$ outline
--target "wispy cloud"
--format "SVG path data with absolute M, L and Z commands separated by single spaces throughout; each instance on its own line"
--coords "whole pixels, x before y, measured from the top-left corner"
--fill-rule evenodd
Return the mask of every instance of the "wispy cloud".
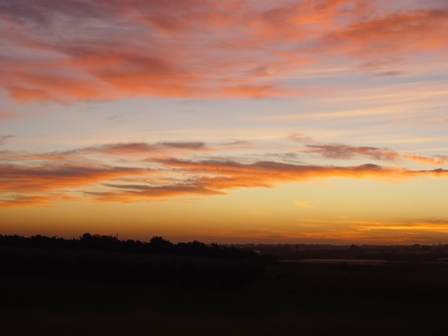
M 208 144 L 199 141 L 195 142 L 119 143 L 80 148 L 62 152 L 42 153 L 24 153 L 5 150 L 0 153 L 4 162 L 0 165 L 0 199 L 1 207 L 50 204 L 52 200 L 70 201 L 74 193 L 84 195 L 77 198 L 102 202 L 131 202 L 176 197 L 221 195 L 235 189 L 260 187 L 271 188 L 281 184 L 296 183 L 325 178 L 372 179 L 396 183 L 419 177 L 444 178 L 448 177 L 448 169 L 416 170 L 409 168 L 402 168 L 395 165 L 380 165 L 369 162 L 375 160 L 392 163 L 398 160 L 424 161 L 425 164 L 440 165 L 446 161 L 446 157 L 427 158 L 418 156 L 406 156 L 390 149 L 371 147 L 325 144 L 319 144 L 310 138 L 302 135 L 293 135 L 288 138 L 300 146 L 296 147 L 297 152 L 312 160 L 318 155 L 334 161 L 332 165 L 309 163 L 302 156 L 299 164 L 296 160 L 296 156 L 289 155 L 292 146 L 286 144 L 283 150 L 279 143 L 275 146 L 279 150 L 275 156 L 261 151 L 256 155 L 235 155 L 241 144 L 247 150 L 260 150 L 255 143 L 249 144 L 245 142 L 216 144 Z M 298 200 L 294 203 L 300 207 L 311 207 L 310 203 Z M 348 162 L 354 160 L 369 160 L 363 164 Z M 334 164 L 334 162 L 344 162 L 345 164 Z
M 0 170 L 2 182 L 0 189 L 3 193 L 18 193 L 23 192 L 28 193 L 43 192 L 66 188 L 76 188 L 123 176 L 140 175 L 149 171 L 137 168 L 97 166 L 74 166 L 70 165 L 50 166 L 40 166 L 34 167 L 26 166 L 0 165 Z
M 0 197 L 0 208 L 6 208 L 29 207 L 52 207 L 55 201 L 70 202 L 80 200 L 80 198 L 76 198 L 62 193 L 51 193 L 53 194 L 43 196 L 29 195 L 12 195 L 5 197 Z
M 430 9 L 409 9 L 397 2 L 398 10 L 381 6 L 375 1 L 344 0 L 300 1 L 266 1 L 262 3 L 254 1 L 200 1 L 192 0 L 177 2 L 175 6 L 157 1 L 118 1 L 87 0 L 75 3 L 67 0 L 39 0 L 32 3 L 24 0 L 5 0 L 0 5 L 0 19 L 2 23 L 2 44 L 8 47 L 8 53 L 0 55 L 2 60 L 0 85 L 17 101 L 48 100 L 67 102 L 78 100 L 112 99 L 133 96 L 222 98 L 229 97 L 272 97 L 317 94 L 323 89 L 288 84 L 283 80 L 300 75 L 300 69 L 313 64 L 325 63 L 327 55 L 359 60 L 361 65 L 356 69 L 391 75 L 401 73 L 391 66 L 415 52 L 437 51 L 448 46 L 446 35 L 448 12 L 446 7 Z
M 193 151 L 203 152 L 212 151 L 202 142 L 161 142 L 152 144 L 144 143 L 121 143 L 104 145 L 100 146 L 83 148 L 79 150 L 75 150 L 74 152 L 93 153 L 101 154 L 122 156 L 139 154 L 146 155 L 151 155 L 160 154 L 165 156 L 172 155 L 181 155 L 182 152 L 187 153 Z
M 446 156 L 425 157 L 412 155 L 405 155 L 404 158 L 415 161 L 416 162 L 423 165 L 428 165 L 441 166 L 447 163 L 448 163 L 448 157 Z
M 301 182 L 316 178 L 338 177 L 359 179 L 370 178 L 383 180 L 398 181 L 409 178 L 418 177 L 438 177 L 447 176 L 448 170 L 441 169 L 427 170 L 411 170 L 394 167 L 386 167 L 373 164 L 366 164 L 354 166 L 330 166 L 310 165 L 288 164 L 276 162 L 257 162 L 249 164 L 243 164 L 232 161 L 201 161 L 197 162 L 173 159 L 164 161 L 166 165 L 183 169 L 187 172 L 207 173 L 209 176 L 201 177 L 201 180 L 205 185 L 212 186 L 216 189 L 226 189 L 250 187 L 270 187 L 276 183 Z
M 109 183 L 103 185 L 115 191 L 101 192 L 86 192 L 86 195 L 92 196 L 96 201 L 105 202 L 121 202 L 125 203 L 130 202 L 142 201 L 160 198 L 166 198 L 183 196 L 188 195 L 208 196 L 213 195 L 219 195 L 224 193 L 206 188 L 199 183 L 184 183 L 168 185 L 136 185 L 114 184 Z
M 409 161 L 413 161 L 423 165 L 441 166 L 448 162 L 448 157 L 440 155 L 431 157 L 427 157 L 414 155 L 401 154 L 391 149 L 369 146 L 353 146 L 344 144 L 322 143 L 317 142 L 310 138 L 297 134 L 293 134 L 287 138 L 291 140 L 304 145 L 304 147 L 298 149 L 299 152 L 307 154 L 318 155 L 329 159 L 344 160 L 349 160 L 361 158 L 367 158 L 372 160 L 390 162 Z
M 0 208 L 26 207 L 35 206 L 46 206 L 53 201 L 54 201 L 54 197 L 42 196 L 30 196 L 20 195 L 16 195 L 5 199 L 0 199 Z
M 411 52 L 427 50 L 433 50 L 446 47 L 448 41 L 447 37 L 440 33 L 440 29 L 446 29 L 448 26 L 448 9 L 444 8 L 439 10 L 415 10 L 391 13 L 384 12 L 371 15 L 369 19 L 351 23 L 342 29 L 330 33 L 322 39 L 322 43 L 330 47 L 333 53 L 338 51 L 349 54 L 351 57 L 362 58 L 368 55 L 371 57 L 391 57 L 391 55 L 399 55 L 407 52 Z
M 367 147 L 355 147 L 346 145 L 338 144 L 323 144 L 319 145 L 308 145 L 306 151 L 306 152 L 311 153 L 316 153 L 329 158 L 334 159 L 351 159 L 357 156 L 363 157 L 367 157 L 375 160 L 390 161 L 396 160 L 399 156 L 396 152 L 386 148 Z
M 155 143 L 133 142 L 131 143 L 117 143 L 86 147 L 63 151 L 40 153 L 33 153 L 5 151 L 2 152 L 4 159 L 20 162 L 54 161 L 75 163 L 80 161 L 85 162 L 95 161 L 95 157 L 101 156 L 121 158 L 122 159 L 131 158 L 135 160 L 147 161 L 151 161 L 155 158 L 179 157 L 192 155 L 192 153 L 207 153 L 224 149 L 213 149 L 207 146 L 202 142 L 163 142 Z M 226 146 L 221 147 L 226 148 Z
M 11 135 L 2 135 L 4 136 L 0 136 L 0 146 L 6 143 L 7 140 L 12 138 L 15 136 Z

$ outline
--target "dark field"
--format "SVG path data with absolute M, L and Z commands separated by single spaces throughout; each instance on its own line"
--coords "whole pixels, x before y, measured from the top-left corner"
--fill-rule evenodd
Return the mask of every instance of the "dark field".
M 298 265 L 280 265 L 269 278 L 239 289 L 182 288 L 169 286 L 122 283 L 105 283 L 93 281 L 74 281 L 59 279 L 34 279 L 5 277 L 1 279 L 2 296 L 0 314 L 3 335 L 236 335 L 373 335 L 446 335 L 448 331 L 448 304 L 446 298 L 446 275 L 426 275 L 417 271 L 396 273 L 384 268 L 379 270 L 372 266 L 362 269 L 338 269 L 324 265 L 303 268 Z M 439 296 L 437 290 L 443 291 Z
M 78 246 L 81 240 L 68 243 L 46 240 L 32 245 L 30 240 L 18 240 L 0 245 L 0 335 L 255 335 L 448 335 L 448 267 L 442 262 L 390 262 L 379 265 L 323 264 L 283 263 L 269 257 L 196 243 L 179 246 L 167 245 L 159 239 L 137 248 L 120 251 L 116 241 L 108 241 L 103 245 Z M 164 248 L 157 251 L 155 243 L 163 243 Z

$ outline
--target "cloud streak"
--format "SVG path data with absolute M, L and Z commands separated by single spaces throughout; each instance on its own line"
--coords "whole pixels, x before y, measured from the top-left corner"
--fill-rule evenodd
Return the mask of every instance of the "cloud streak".
M 346 145 L 338 144 L 323 144 L 319 145 L 307 145 L 307 149 L 305 151 L 308 153 L 319 154 L 325 157 L 332 159 L 352 159 L 358 156 L 361 157 L 366 157 L 374 160 L 387 161 L 395 161 L 400 157 L 399 154 L 392 150 L 386 148 L 368 147 L 370 146 L 360 147 L 355 147 Z
M 198 162 L 175 160 L 175 159 L 163 162 L 170 166 L 181 168 L 190 173 L 195 172 L 209 174 L 199 180 L 207 185 L 219 190 L 224 189 L 244 188 L 251 187 L 271 187 L 275 184 L 280 183 L 302 182 L 317 178 L 335 178 L 333 177 L 361 179 L 370 178 L 388 181 L 398 181 L 410 178 L 421 177 L 443 177 L 447 176 L 448 170 L 443 169 L 427 170 L 411 170 L 393 167 L 385 167 L 373 164 L 367 164 L 343 167 L 339 166 L 303 165 L 295 164 L 288 164 L 276 162 L 257 162 L 250 164 L 243 164 L 231 161 L 204 161 Z
M 412 161 L 422 165 L 442 166 L 448 162 L 448 157 L 441 155 L 430 157 L 426 157 L 414 155 L 401 154 L 391 149 L 369 146 L 353 146 L 344 144 L 322 143 L 317 142 L 310 138 L 297 134 L 293 134 L 288 137 L 288 139 L 300 144 L 304 144 L 304 148 L 299 149 L 299 152 L 307 154 L 315 155 L 334 160 L 350 160 L 362 158 L 366 158 L 372 160 L 389 162 Z
M 241 156 L 235 155 L 231 157 L 225 154 L 235 153 L 234 144 L 222 145 L 218 144 L 212 145 L 201 142 L 118 143 L 80 148 L 64 152 L 42 153 L 23 153 L 4 150 L 0 152 L 3 162 L 0 166 L 0 207 L 37 206 L 49 205 L 53 201 L 72 201 L 75 193 L 75 199 L 93 200 L 99 202 L 130 202 L 178 197 L 223 195 L 231 190 L 246 188 L 271 188 L 281 184 L 297 183 L 326 178 L 373 179 L 388 182 L 401 182 L 414 178 L 448 178 L 448 170 L 440 168 L 418 170 L 387 165 L 380 165 L 368 162 L 372 159 L 391 163 L 404 158 L 432 165 L 440 165 L 446 161 L 446 157 L 426 158 L 418 156 L 405 156 L 391 149 L 357 146 L 326 144 L 320 144 L 305 136 L 293 135 L 288 139 L 304 146 L 298 148 L 299 154 L 313 157 L 317 155 L 340 162 L 363 159 L 370 160 L 363 164 L 355 163 L 332 165 L 302 162 L 294 162 L 295 156 L 291 162 L 284 162 L 282 153 L 290 153 L 292 147 L 288 146 L 274 156 L 261 152 L 252 159 L 246 153 Z M 245 143 L 245 149 L 258 150 L 256 143 Z M 298 206 L 306 207 L 305 203 L 297 203 Z M 259 161 L 260 156 L 266 158 Z
M 33 167 L 26 166 L 0 165 L 0 172 L 1 180 L 0 191 L 3 193 L 28 193 L 45 192 L 68 188 L 78 188 L 87 185 L 93 185 L 99 182 L 124 176 L 130 176 L 141 175 L 149 171 L 137 168 L 97 166 L 75 166 L 71 165 L 49 166 L 48 165 Z

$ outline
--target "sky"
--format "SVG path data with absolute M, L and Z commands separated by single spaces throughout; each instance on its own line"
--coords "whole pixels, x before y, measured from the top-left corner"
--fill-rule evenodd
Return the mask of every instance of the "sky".
M 77 238 L 86 232 L 147 241 L 157 235 L 174 242 L 198 240 L 206 243 L 425 244 L 448 243 L 448 4 L 446 0 L 268 0 L 222 1 L 172 0 L 0 0 L 0 234 L 41 235 Z

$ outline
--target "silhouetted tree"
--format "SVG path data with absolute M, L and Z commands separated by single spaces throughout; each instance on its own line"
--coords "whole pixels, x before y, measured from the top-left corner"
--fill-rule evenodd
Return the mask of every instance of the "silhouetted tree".
M 149 247 L 151 252 L 166 254 L 172 251 L 173 247 L 172 243 L 162 238 L 163 237 L 154 236 L 150 241 Z

